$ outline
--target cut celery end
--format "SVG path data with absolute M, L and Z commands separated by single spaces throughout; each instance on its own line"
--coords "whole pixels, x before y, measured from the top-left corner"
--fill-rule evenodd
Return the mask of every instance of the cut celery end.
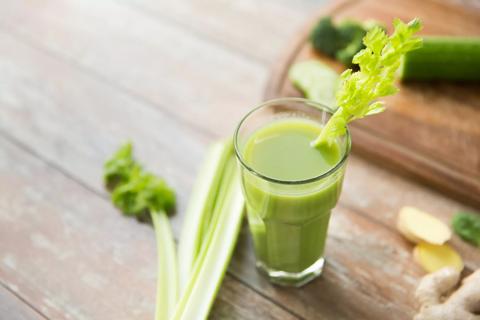
M 179 243 L 180 292 L 183 292 L 187 283 L 198 255 L 201 248 L 201 244 L 210 224 L 225 167 L 228 159 L 231 157 L 233 148 L 232 144 L 229 140 L 228 142 L 217 142 L 211 146 L 200 169 L 199 173 L 192 191 L 192 197 L 189 202 L 186 212 Z

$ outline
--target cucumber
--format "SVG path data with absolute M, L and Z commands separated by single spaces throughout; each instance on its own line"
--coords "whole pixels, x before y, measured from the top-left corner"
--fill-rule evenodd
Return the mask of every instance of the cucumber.
M 325 64 L 317 60 L 305 60 L 307 61 L 298 62 L 291 66 L 288 76 L 290 80 L 294 85 L 297 88 L 304 93 L 305 97 L 309 99 L 326 105 L 335 109 L 336 104 L 335 93 L 339 83 L 339 76 L 335 71 Z
M 399 77 L 403 80 L 443 80 L 466 81 L 476 81 L 480 80 L 480 37 L 424 37 L 423 47 L 407 53 L 404 58 Z

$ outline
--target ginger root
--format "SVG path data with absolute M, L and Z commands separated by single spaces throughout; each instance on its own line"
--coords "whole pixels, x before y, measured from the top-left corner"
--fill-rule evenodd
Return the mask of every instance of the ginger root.
M 397 228 L 406 238 L 415 243 L 426 242 L 438 245 L 442 245 L 451 238 L 451 230 L 445 223 L 431 215 L 414 207 L 403 207 L 398 214 L 397 223 Z
M 452 267 L 460 272 L 463 268 L 463 261 L 461 257 L 452 247 L 447 244 L 440 245 L 436 245 L 427 243 L 419 243 L 414 249 L 413 253 L 414 259 L 417 263 L 423 267 L 427 272 L 434 272 L 445 267 Z
M 453 268 L 443 268 L 434 273 L 429 274 L 422 278 L 414 294 L 420 305 L 420 312 L 414 316 L 414 320 L 480 320 L 480 269 L 475 272 L 463 280 L 461 287 L 453 291 L 459 281 L 460 275 L 460 271 Z

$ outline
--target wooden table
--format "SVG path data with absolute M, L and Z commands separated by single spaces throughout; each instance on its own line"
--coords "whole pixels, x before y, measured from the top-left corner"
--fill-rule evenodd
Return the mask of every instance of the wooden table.
M 162 175 L 178 191 L 179 203 L 178 214 L 171 220 L 177 235 L 191 188 L 207 144 L 230 133 L 240 116 L 261 100 L 264 83 L 280 49 L 319 4 L 313 1 L 266 0 L 262 1 L 187 0 L 175 1 L 141 0 L 124 1 L 118 0 L 6 0 L 0 11 L 0 319 L 153 319 L 156 259 L 154 236 L 151 227 L 123 217 L 112 207 L 101 183 L 102 163 L 123 140 L 132 139 L 138 155 L 149 168 Z M 246 225 L 242 230 L 237 249 L 211 314 L 212 319 L 409 319 L 415 310 L 412 292 L 423 272 L 411 259 L 412 246 L 395 231 L 394 220 L 399 208 L 407 204 L 432 212 L 447 223 L 455 211 L 469 208 L 415 182 L 373 165 L 354 154 L 350 159 L 342 198 L 332 217 L 328 241 L 328 263 L 322 277 L 300 289 L 287 289 L 272 285 L 255 270 L 252 246 Z M 467 273 L 480 266 L 480 252 L 455 237 L 452 242 L 465 259 Z

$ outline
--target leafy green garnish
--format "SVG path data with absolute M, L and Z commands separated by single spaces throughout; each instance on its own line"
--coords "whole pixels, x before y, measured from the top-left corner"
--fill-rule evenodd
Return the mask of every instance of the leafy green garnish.
M 464 212 L 460 212 L 455 215 L 452 220 L 452 226 L 456 234 L 457 234 L 464 240 L 473 244 L 478 247 L 480 247 L 480 216 Z
M 375 27 L 368 31 L 363 40 L 366 47 L 354 56 L 353 63 L 358 64 L 361 70 L 354 72 L 350 69 L 345 70 L 340 77 L 340 85 L 336 94 L 337 110 L 327 123 L 316 140 L 312 142 L 313 147 L 324 143 L 331 144 L 338 137 L 346 134 L 346 126 L 348 122 L 382 112 L 385 108 L 383 102 L 375 100 L 381 97 L 395 94 L 398 90 L 394 84 L 396 72 L 400 65 L 403 55 L 407 52 L 421 47 L 422 39 L 413 35 L 422 28 L 420 20 L 415 19 L 406 24 L 396 18 L 393 23 L 395 31 L 389 38 L 381 27 Z

